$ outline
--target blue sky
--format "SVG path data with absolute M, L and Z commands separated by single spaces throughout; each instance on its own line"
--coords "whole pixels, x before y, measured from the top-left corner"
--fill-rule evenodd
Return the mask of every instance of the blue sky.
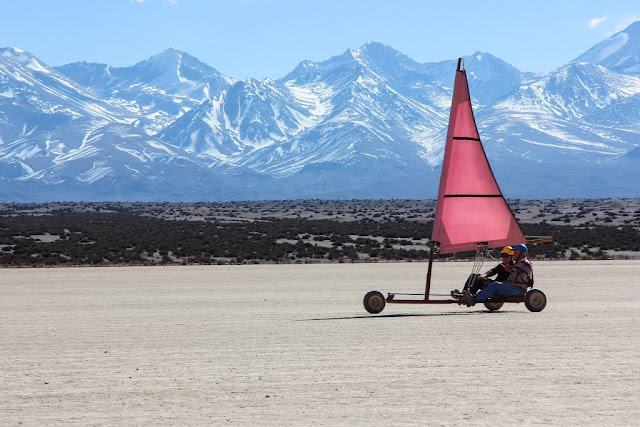
M 440 61 L 480 51 L 492 53 L 524 71 L 550 71 L 573 59 L 595 44 L 640 18 L 640 0 L 593 1 L 589 0 L 486 1 L 340 0 L 58 0 L 4 0 L 0 7 L 0 47 L 21 47 L 50 65 L 58 65 L 83 60 L 121 66 L 132 65 L 170 47 L 186 51 L 230 77 L 280 78 L 305 59 L 323 60 L 370 41 L 385 43 L 420 62 Z

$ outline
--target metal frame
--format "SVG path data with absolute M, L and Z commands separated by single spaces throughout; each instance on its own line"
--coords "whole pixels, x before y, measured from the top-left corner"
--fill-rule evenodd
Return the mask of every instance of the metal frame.
M 388 293 L 386 300 L 387 303 L 407 304 L 464 304 L 461 300 L 451 298 L 449 299 L 430 299 L 430 290 L 433 264 L 434 254 L 438 252 L 437 248 L 439 244 L 437 242 L 433 242 L 430 249 L 427 274 L 426 279 L 425 294 L 411 293 Z M 526 243 L 528 244 L 550 242 L 554 240 L 549 236 L 527 236 Z M 521 297 L 513 297 L 501 299 L 490 299 L 489 302 L 520 303 L 525 301 L 524 295 Z M 412 299 L 408 298 L 396 299 L 396 295 L 407 296 L 422 296 L 422 299 Z M 479 248 L 485 244 L 479 244 Z
M 434 253 L 438 251 L 431 245 L 429 256 L 428 268 L 426 280 L 425 292 L 424 294 L 408 293 L 388 293 L 386 300 L 387 303 L 409 304 L 446 304 L 459 303 L 459 300 L 453 299 L 430 299 L 430 291 Z M 424 299 L 396 299 L 395 295 L 410 296 L 422 296 Z

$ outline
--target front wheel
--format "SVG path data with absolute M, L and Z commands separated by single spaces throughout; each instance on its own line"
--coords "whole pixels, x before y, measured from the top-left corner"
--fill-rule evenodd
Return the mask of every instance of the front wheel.
M 496 311 L 503 307 L 504 302 L 484 302 L 484 306 L 489 310 L 492 311 Z
M 363 304 L 366 311 L 370 313 L 375 314 L 382 312 L 386 304 L 386 300 L 382 293 L 378 291 L 369 291 L 365 296 L 363 300 Z
M 547 302 L 546 295 L 541 291 L 537 289 L 532 289 L 526 293 L 525 298 L 525 305 L 529 311 L 534 312 L 538 312 L 542 311 L 545 307 Z

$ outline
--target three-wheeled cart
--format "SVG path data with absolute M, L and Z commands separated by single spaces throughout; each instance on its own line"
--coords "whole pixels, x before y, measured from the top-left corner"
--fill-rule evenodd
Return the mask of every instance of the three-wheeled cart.
M 376 314 L 382 312 L 387 303 L 398 304 L 453 304 L 464 305 L 465 301 L 457 298 L 435 299 L 431 298 L 430 291 L 434 256 L 436 249 L 432 246 L 429 253 L 428 270 L 426 280 L 425 293 L 388 293 L 386 299 L 380 291 L 371 291 L 366 294 L 363 300 L 364 307 L 369 313 Z M 540 312 L 546 307 L 547 301 L 546 295 L 539 289 L 533 288 L 534 284 L 532 279 L 529 284 L 529 289 L 524 295 L 520 296 L 504 298 L 491 298 L 482 304 L 490 311 L 497 311 L 506 303 L 524 303 L 527 309 L 532 312 Z M 536 237 L 528 239 L 527 243 L 542 243 L 551 241 L 551 237 Z M 465 284 L 465 290 L 469 287 L 477 273 L 473 272 Z

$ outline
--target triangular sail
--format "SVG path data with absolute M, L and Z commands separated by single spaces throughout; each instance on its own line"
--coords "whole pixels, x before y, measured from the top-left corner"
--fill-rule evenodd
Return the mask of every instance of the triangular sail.
M 525 243 L 525 237 L 499 189 L 480 140 L 472 109 L 465 70 L 461 69 L 459 60 L 455 79 L 452 103 L 439 189 L 434 226 L 431 240 L 440 244 L 440 253 L 450 253 L 463 251 L 476 250 L 479 244 L 488 244 L 489 248 Z

